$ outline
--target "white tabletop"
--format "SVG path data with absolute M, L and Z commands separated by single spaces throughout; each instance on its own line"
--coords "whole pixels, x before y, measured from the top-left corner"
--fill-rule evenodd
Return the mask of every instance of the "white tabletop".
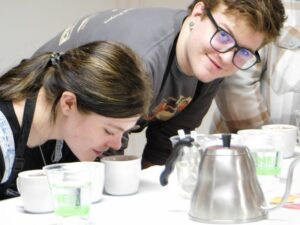
M 159 176 L 163 169 L 163 166 L 155 166 L 142 171 L 139 192 L 133 195 L 127 196 L 114 196 L 104 195 L 101 201 L 92 205 L 91 214 L 91 218 L 92 224 L 107 225 L 127 224 L 160 225 L 167 224 L 177 225 L 202 224 L 189 219 L 188 213 L 190 201 L 184 198 L 179 194 L 176 181 L 176 175 L 175 171 L 170 177 L 169 185 L 164 187 L 160 186 L 159 181 Z M 52 225 L 55 218 L 53 213 L 39 214 L 31 214 L 24 212 L 22 204 L 21 198 L 17 197 L 9 200 L 0 201 L 1 225 Z M 281 208 L 269 213 L 269 219 L 251 223 L 255 225 L 300 225 L 300 210 Z M 294 183 L 292 189 L 292 193 L 300 193 L 300 165 L 298 165 L 294 174 Z M 284 186 L 280 185 L 268 190 L 266 196 L 269 194 L 274 196 L 275 191 L 282 193 Z M 287 162 L 291 160 L 284 160 Z

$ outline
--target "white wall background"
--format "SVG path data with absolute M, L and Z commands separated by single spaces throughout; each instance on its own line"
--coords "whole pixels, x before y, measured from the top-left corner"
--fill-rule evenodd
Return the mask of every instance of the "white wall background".
M 192 0 L 0 0 L 0 27 L 1 31 L 0 40 L 0 74 L 19 62 L 20 60 L 31 56 L 35 50 L 48 40 L 54 36 L 68 25 L 84 16 L 97 11 L 114 8 L 141 7 L 158 7 L 181 8 L 186 8 Z M 129 144 L 128 153 L 141 155 L 145 139 L 143 133 L 132 135 L 131 140 Z M 210 112 L 200 128 L 200 132 L 207 132 L 208 123 L 210 118 Z
M 105 9 L 115 8 L 136 7 L 159 6 L 177 8 L 185 8 L 188 4 L 190 0 L 164 0 L 160 1 L 156 0 L 0 0 L 0 26 L 1 30 L 0 43 L 0 73 L 17 63 L 23 58 L 28 57 L 40 46 L 68 25 L 88 14 Z

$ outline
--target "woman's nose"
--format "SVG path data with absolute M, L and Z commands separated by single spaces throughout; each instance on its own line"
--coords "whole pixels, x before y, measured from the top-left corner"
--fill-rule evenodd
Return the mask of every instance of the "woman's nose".
M 121 139 L 122 141 L 122 136 L 118 137 L 112 137 L 111 141 L 110 139 L 108 146 L 109 144 L 109 147 L 115 150 L 119 150 L 122 146 L 122 142 Z

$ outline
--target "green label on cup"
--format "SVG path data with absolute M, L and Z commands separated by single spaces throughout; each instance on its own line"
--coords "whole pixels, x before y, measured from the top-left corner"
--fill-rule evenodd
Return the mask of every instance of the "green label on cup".
M 77 186 L 66 186 L 54 185 L 52 186 L 52 190 L 54 197 L 54 206 L 55 210 L 54 211 L 56 215 L 64 217 L 76 216 L 80 216 L 84 217 L 89 215 L 90 207 L 90 184 L 85 184 L 87 185 Z
M 252 152 L 252 156 L 254 160 L 256 168 L 256 175 L 272 176 L 276 176 L 280 175 L 281 171 L 281 163 L 280 152 L 278 151 L 267 149 L 254 149 L 256 150 Z
M 55 214 L 59 216 L 65 217 L 76 216 L 87 216 L 89 215 L 90 207 L 88 206 L 68 206 L 70 207 L 66 206 L 64 207 L 60 207 L 55 210 Z

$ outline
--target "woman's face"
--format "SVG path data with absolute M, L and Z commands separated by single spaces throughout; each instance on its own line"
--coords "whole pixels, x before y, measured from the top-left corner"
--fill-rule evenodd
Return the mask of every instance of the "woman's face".
M 99 115 L 94 113 L 86 114 L 81 113 L 77 111 L 69 115 L 64 123 L 63 130 L 63 138 L 66 142 L 72 151 L 80 161 L 90 161 L 94 160 L 97 156 L 101 156 L 108 148 L 111 148 L 117 150 L 121 148 L 121 140 L 124 132 L 130 130 L 136 123 L 139 117 L 123 118 L 112 118 Z
M 209 82 L 215 79 L 225 77 L 231 75 L 239 69 L 233 64 L 232 59 L 234 55 L 235 49 L 225 53 L 220 53 L 213 49 L 210 43 L 210 41 L 217 29 L 210 19 L 205 15 L 205 9 L 199 6 L 194 8 L 193 13 L 187 18 L 187 22 L 193 21 L 194 24 L 191 29 L 186 29 L 187 34 L 183 45 L 183 54 L 177 58 L 182 71 L 190 75 L 194 75 L 199 80 L 203 82 Z M 256 32 L 251 28 L 247 24 L 243 19 L 236 16 L 229 16 L 224 14 L 225 6 L 222 5 L 215 11 L 211 13 L 218 26 L 230 34 L 235 39 L 237 44 L 254 52 L 260 47 L 263 42 L 263 34 Z
M 57 118 L 54 127 L 54 139 L 63 139 L 68 145 L 77 158 L 81 161 L 93 161 L 97 156 L 101 156 L 109 148 L 117 150 L 121 148 L 121 140 L 124 132 L 129 131 L 136 123 L 140 116 L 136 116 L 127 118 L 112 118 L 93 113 L 84 113 L 78 110 L 77 103 L 77 99 L 74 93 L 68 91 L 64 91 L 61 97 L 57 109 Z

